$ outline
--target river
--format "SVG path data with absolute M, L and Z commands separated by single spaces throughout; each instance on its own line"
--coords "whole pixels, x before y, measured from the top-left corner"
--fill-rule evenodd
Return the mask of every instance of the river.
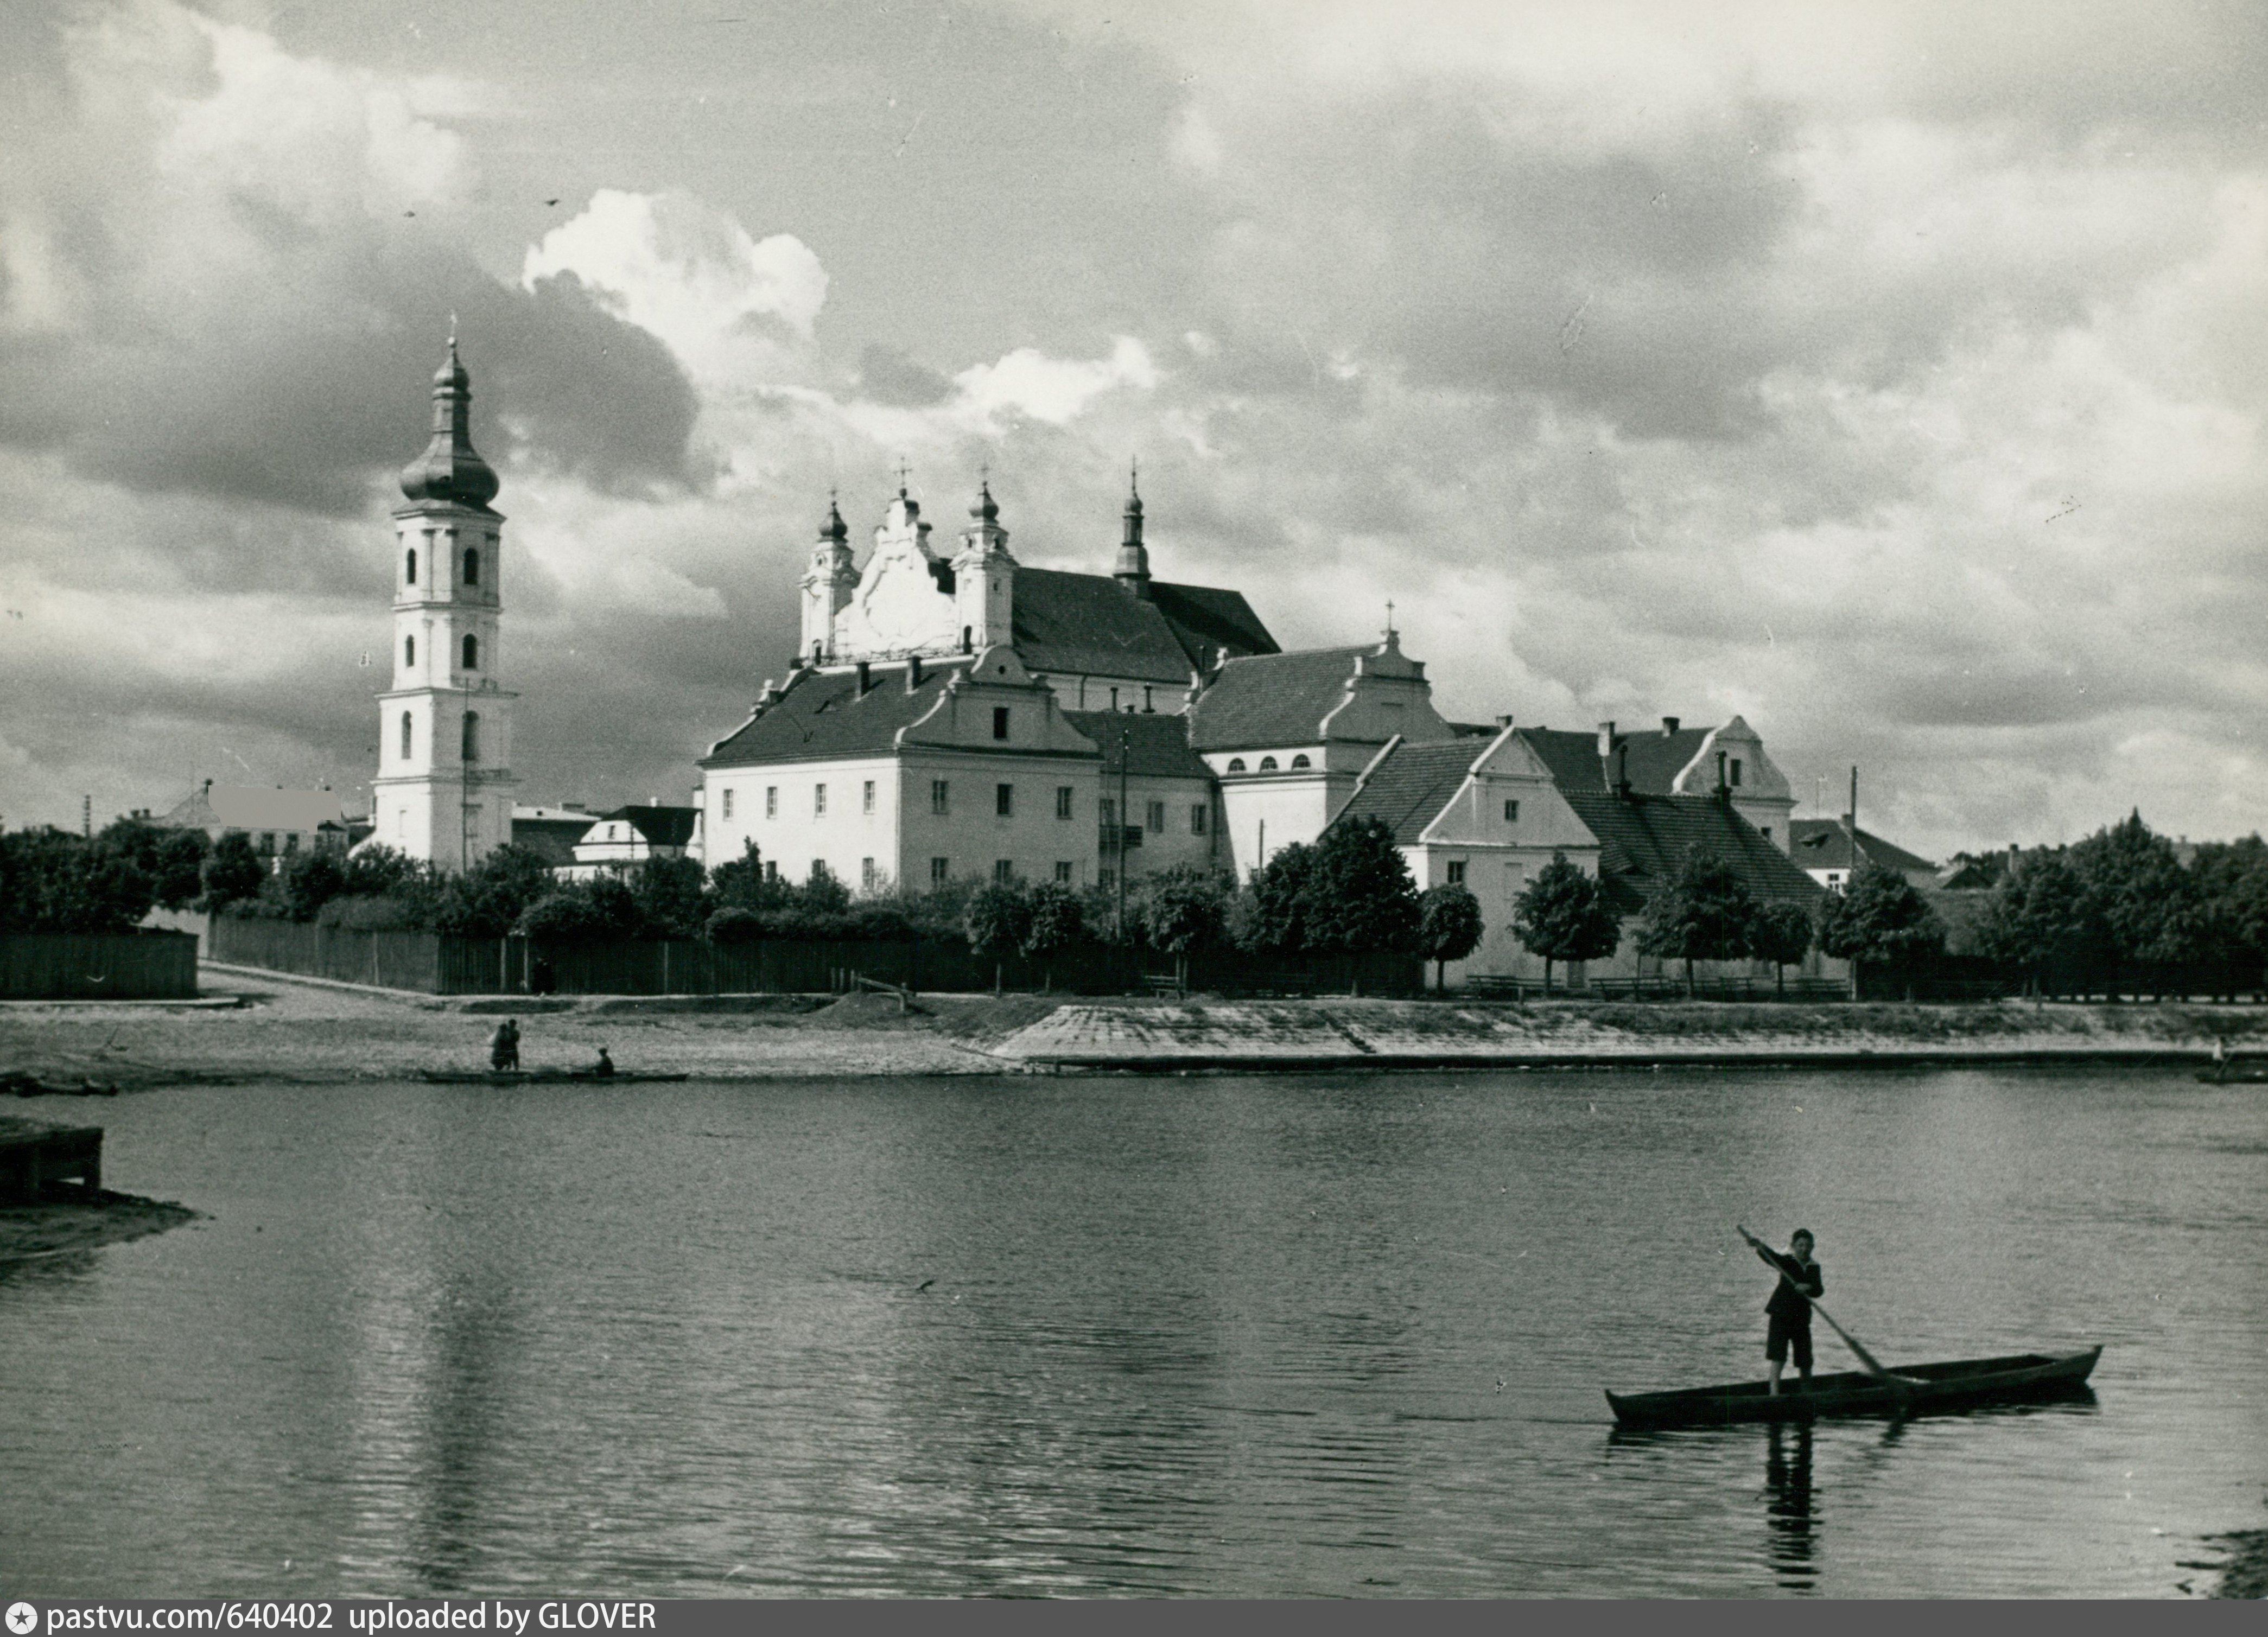
M 0 1270 L 0 1585 L 46 1595 L 832 1594 L 2172 1596 L 2211 1587 L 2203 1536 L 2261 1523 L 2268 1451 L 2268 1094 L 2161 1072 L 2009 1070 L 838 1081 L 495 1089 L 417 1085 L 194 1087 L 26 1112 L 105 1123 L 109 1186 L 191 1205 L 206 1219 L 151 1239 Z M 2091 1400 L 1963 1416 L 1616 1436 L 1602 1393 L 1759 1376 L 1768 1274 L 1736 1239 L 1736 1221 L 1771 1237 L 1814 1229 L 1831 1313 L 1891 1363 L 2105 1343 Z M 1823 1325 L 1821 1369 L 1848 1368 Z

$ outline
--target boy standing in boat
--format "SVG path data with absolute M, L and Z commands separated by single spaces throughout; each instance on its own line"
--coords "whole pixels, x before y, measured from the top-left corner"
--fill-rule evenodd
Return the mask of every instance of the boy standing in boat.
M 1823 1296 L 1823 1273 L 1812 1257 L 1815 1237 L 1808 1230 L 1798 1230 L 1792 1237 L 1788 1253 L 1777 1253 L 1751 1238 L 1759 1256 L 1781 1274 L 1766 1307 L 1769 1320 L 1766 1352 L 1769 1363 L 1769 1391 L 1778 1394 L 1783 1369 L 1791 1350 L 1803 1384 L 1808 1388 L 1814 1360 L 1810 1330 L 1811 1300 Z

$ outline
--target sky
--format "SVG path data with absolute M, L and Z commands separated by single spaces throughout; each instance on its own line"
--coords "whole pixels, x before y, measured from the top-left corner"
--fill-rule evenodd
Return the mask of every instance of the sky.
M 1921 853 L 2074 840 L 2129 812 L 2192 840 L 2252 833 L 2268 821 L 2268 11 L 2252 4 L 1455 4 L 1455 0 L 776 4 L 765 0 L 487 0 L 483 4 L 22 0 L 0 11 L 0 813 L 10 826 L 170 807 L 200 782 L 333 787 L 365 804 L 390 639 L 391 523 L 453 318 L 473 380 L 475 441 L 503 476 L 504 619 L 497 672 L 519 694 L 513 760 L 524 802 L 688 800 L 697 759 L 791 662 L 799 577 L 832 488 L 863 544 L 905 466 L 930 518 L 955 530 L 985 468 L 1020 562 L 1108 572 L 1130 460 L 1138 459 L 1155 572 L 1242 590 L 1285 647 L 1371 641 L 1391 618 L 1450 717 L 1570 728 L 1746 717 L 1810 812 L 1837 812 L 1855 764 L 1863 825 Z

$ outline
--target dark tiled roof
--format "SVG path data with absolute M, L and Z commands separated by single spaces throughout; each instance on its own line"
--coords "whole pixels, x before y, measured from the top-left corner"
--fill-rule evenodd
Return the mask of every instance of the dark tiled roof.
M 1217 588 L 1175 584 L 1152 580 L 1150 589 L 1152 603 L 1174 630 L 1195 668 L 1210 672 L 1220 658 L 1278 653 L 1279 646 L 1240 592 Z
M 1190 711 L 1190 743 L 1200 750 L 1220 750 L 1312 743 L 1322 738 L 1322 719 L 1344 699 L 1359 657 L 1376 651 L 1373 645 L 1232 658 L 1209 684 Z
M 1479 752 L 1469 738 L 1440 743 L 1399 745 L 1369 772 L 1359 789 L 1339 815 L 1340 819 L 1369 817 L 1382 818 L 1392 827 L 1396 842 L 1410 846 L 1421 841 L 1423 830 L 1454 796 Z
M 1616 734 L 1615 744 L 1626 748 L 1624 770 L 1635 794 L 1668 796 L 1677 774 L 1698 755 L 1711 729 L 1681 729 L 1676 733 L 1638 731 Z M 1567 789 L 1604 790 L 1613 773 L 1609 763 L 1599 757 L 1597 731 L 1584 732 L 1534 728 L 1519 730 L 1520 735 L 1548 766 L 1556 783 Z
M 1232 656 L 1275 651 L 1276 644 L 1238 592 L 1152 582 L 1152 601 L 1143 601 L 1111 576 L 1019 568 L 1013 584 L 1012 642 L 1027 668 L 1035 672 L 1116 675 L 1185 684 L 1193 670 L 1210 668 L 1216 650 L 1225 647 Z
M 1188 717 L 1182 715 L 1099 711 L 1064 711 L 1063 718 L 1101 748 L 1104 776 L 1114 776 L 1119 772 L 1121 736 L 1123 731 L 1127 772 L 1133 776 L 1211 779 L 1211 771 L 1189 746 Z
M 1793 819 L 1790 825 L 1791 855 L 1799 868 L 1806 870 L 1846 870 L 1852 867 L 1851 850 L 1844 823 L 1838 818 Z M 1935 871 L 1937 865 L 1860 828 L 1858 833 L 1860 850 L 1864 856 L 1879 865 L 1902 874 Z
M 1618 912 L 1637 914 L 1657 885 L 1675 873 L 1692 848 L 1734 864 L 1759 901 L 1815 902 L 1822 890 L 1730 806 L 1712 796 L 1634 795 L 1626 799 L 1602 791 L 1572 789 L 1563 786 L 1560 793 L 1601 842 L 1600 877 Z
M 909 694 L 904 666 L 875 667 L 871 673 L 873 686 L 861 697 L 855 672 L 828 673 L 799 671 L 792 677 L 782 695 L 699 760 L 700 767 L 728 767 L 887 754 L 894 748 L 895 734 L 927 713 L 936 703 L 948 679 L 966 668 L 968 660 L 924 664 L 921 685 Z
M 658 848 L 682 848 L 688 845 L 699 817 L 700 809 L 686 806 L 630 804 L 595 817 L 593 823 L 607 820 L 626 820 L 648 843 Z
M 585 814 L 560 818 L 514 818 L 512 823 L 512 843 L 537 854 L 546 864 L 556 868 L 574 863 L 572 848 L 596 820 L 596 816 Z

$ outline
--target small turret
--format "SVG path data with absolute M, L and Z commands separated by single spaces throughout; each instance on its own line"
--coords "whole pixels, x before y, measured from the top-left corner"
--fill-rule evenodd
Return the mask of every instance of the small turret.
M 451 335 L 446 358 L 433 378 L 431 435 L 426 450 L 401 470 L 400 483 L 404 496 L 413 503 L 453 503 L 484 511 L 501 487 L 497 474 L 474 449 L 469 436 L 469 377 L 460 358 L 454 335 Z
M 808 570 L 800 584 L 803 591 L 800 653 L 815 660 L 832 656 L 835 649 L 834 621 L 856 592 L 859 577 L 836 498 L 831 492 L 828 511 L 820 527 Z
M 1144 507 L 1138 494 L 1138 470 L 1130 466 L 1130 496 L 1123 509 L 1122 541 L 1118 553 L 1115 576 L 1120 584 L 1136 597 L 1147 601 L 1150 598 L 1150 571 L 1143 532 Z

